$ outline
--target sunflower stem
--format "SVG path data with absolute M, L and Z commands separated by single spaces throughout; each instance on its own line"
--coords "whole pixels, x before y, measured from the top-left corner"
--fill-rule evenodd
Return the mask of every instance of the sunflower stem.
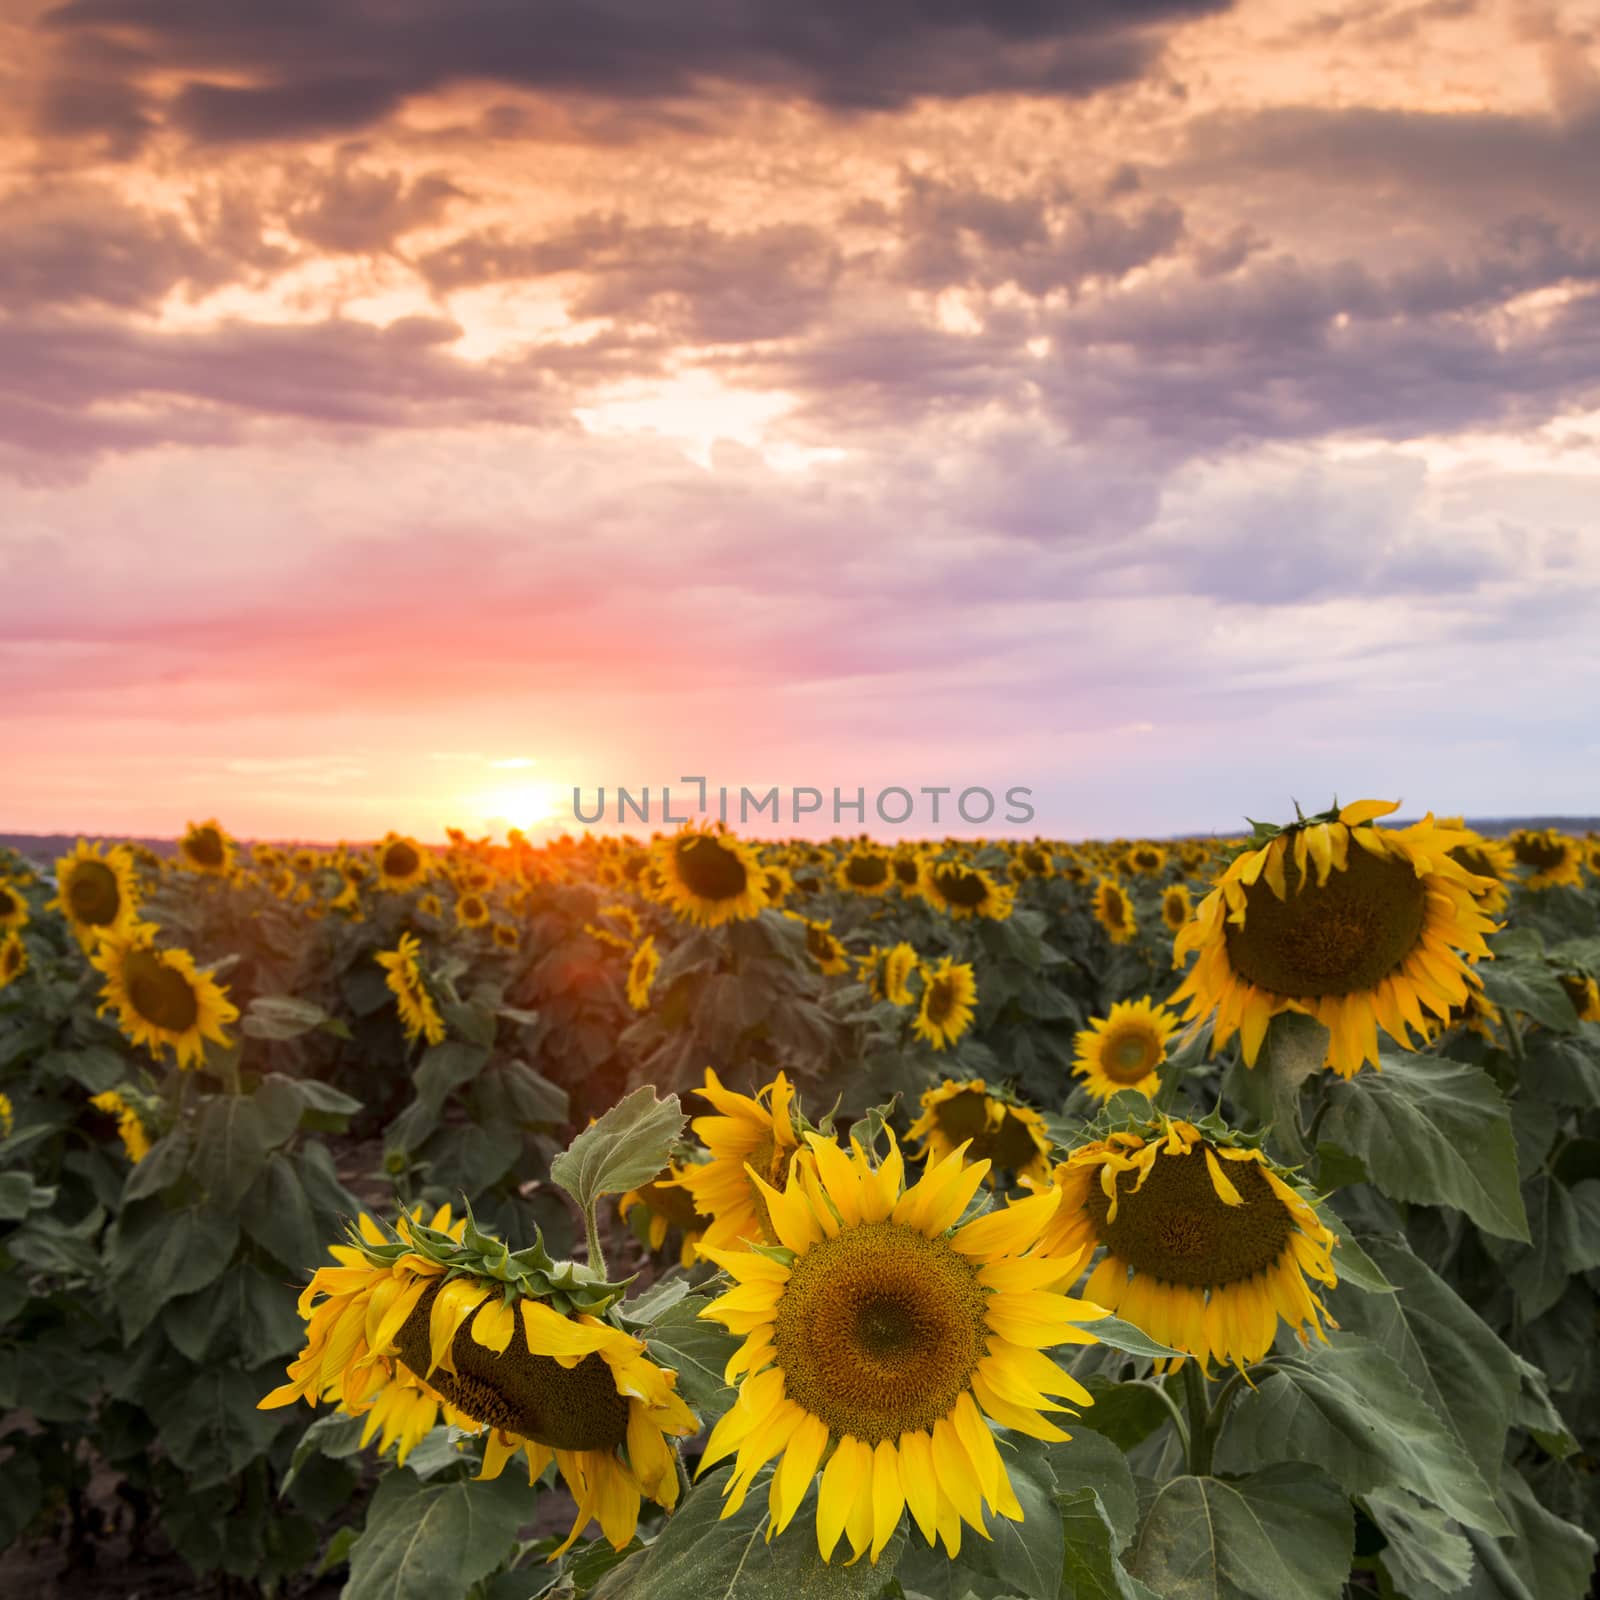
M 600 1243 L 595 1201 L 591 1200 L 584 1208 L 584 1218 L 586 1229 L 587 1253 L 587 1262 L 590 1268 L 597 1273 L 602 1281 L 607 1280 L 607 1271 L 605 1259 Z
M 1151 1388 L 1165 1406 L 1171 1417 L 1186 1461 L 1189 1453 L 1190 1433 L 1188 1422 L 1184 1411 L 1166 1388 L 1164 1383 L 1159 1381 L 1147 1381 L 1147 1386 Z
M 1210 1475 L 1212 1462 L 1211 1410 L 1207 1393 L 1207 1382 L 1196 1360 L 1184 1362 L 1182 1369 L 1189 1418 L 1186 1454 L 1189 1474 L 1199 1477 Z

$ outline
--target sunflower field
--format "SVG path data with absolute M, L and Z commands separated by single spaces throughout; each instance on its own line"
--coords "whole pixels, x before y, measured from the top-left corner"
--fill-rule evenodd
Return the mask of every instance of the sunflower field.
M 717 1600 L 839 1596 L 909 1600 L 1582 1600 L 1593 1588 L 1600 1517 L 1600 842 L 1544 828 L 1490 838 L 1448 818 L 1396 824 L 1393 804 L 1365 800 L 1230 839 L 755 843 L 709 825 L 644 840 L 595 836 L 302 849 L 240 844 L 215 820 L 191 826 L 172 856 L 102 840 L 38 862 L 0 851 L 0 1593 L 324 1596 L 377 1600 Z

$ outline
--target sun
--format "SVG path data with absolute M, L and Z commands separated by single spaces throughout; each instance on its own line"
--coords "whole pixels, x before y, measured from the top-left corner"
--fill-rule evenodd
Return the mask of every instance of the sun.
M 473 799 L 471 813 L 483 819 L 483 824 L 493 832 L 515 827 L 526 834 L 556 824 L 560 819 L 561 790 L 554 783 L 539 781 L 504 786 L 480 792 Z

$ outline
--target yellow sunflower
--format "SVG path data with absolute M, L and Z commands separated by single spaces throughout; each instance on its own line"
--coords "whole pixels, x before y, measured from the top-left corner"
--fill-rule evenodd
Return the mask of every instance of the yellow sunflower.
M 1174 965 L 1198 952 L 1197 960 L 1172 998 L 1187 1001 L 1186 1021 L 1216 1013 L 1214 1043 L 1219 1048 L 1239 1033 L 1246 1063 L 1254 1066 L 1271 1017 L 1290 1010 L 1314 1016 L 1330 1031 L 1325 1063 L 1347 1078 L 1378 1058 L 1378 1027 L 1405 1049 L 1415 1048 L 1407 1028 L 1423 1033 L 1422 1007 L 1442 1018 L 1466 999 L 1468 987 L 1462 951 L 1479 958 L 1490 954 L 1483 937 L 1494 927 L 1474 901 L 1481 882 L 1449 856 L 1461 835 L 1437 826 L 1431 816 L 1404 829 L 1379 829 L 1373 820 L 1396 809 L 1395 803 L 1361 801 L 1287 828 L 1236 856 L 1174 943 Z
M 508 951 L 515 951 L 520 948 L 521 940 L 518 930 L 514 925 L 508 922 L 498 920 L 493 923 L 491 932 L 494 944 L 497 948 Z
M 762 1193 L 748 1173 L 748 1168 L 772 1185 L 785 1181 L 792 1163 L 801 1151 L 801 1126 L 788 1077 L 781 1072 L 753 1098 L 725 1089 L 713 1069 L 706 1068 L 706 1084 L 698 1093 L 715 1107 L 717 1115 L 697 1117 L 689 1125 L 710 1152 L 710 1160 L 685 1170 L 678 1181 L 689 1191 L 698 1212 L 714 1219 L 705 1234 L 704 1245 L 726 1248 L 749 1242 L 776 1243 Z
M 1102 877 L 1096 885 L 1092 906 L 1094 916 L 1114 944 L 1128 943 L 1136 936 L 1137 924 L 1134 909 L 1125 891 L 1112 880 Z
M 647 1009 L 651 992 L 660 966 L 660 957 L 653 936 L 646 936 L 633 951 L 630 960 L 627 979 L 627 997 L 630 1007 L 637 1012 Z
M 1461 826 L 1458 819 L 1441 819 L 1440 827 L 1458 827 L 1464 836 L 1464 842 L 1449 850 L 1450 857 L 1472 875 L 1486 882 L 1474 893 L 1480 910 L 1494 917 L 1504 910 L 1509 900 L 1509 885 L 1516 877 L 1517 858 L 1506 840 L 1484 836 Z
M 894 850 L 891 860 L 891 868 L 896 885 L 906 894 L 918 891 L 922 878 L 922 851 L 914 845 L 899 845 Z
M 1579 973 L 1561 974 L 1559 981 L 1572 1004 L 1580 1021 L 1600 1021 L 1600 985 L 1595 978 Z M 4 961 L 0 960 L 0 969 Z
M 193 955 L 182 949 L 160 950 L 155 947 L 156 927 L 136 923 L 126 935 L 105 935 L 90 956 L 91 964 L 105 975 L 99 1014 L 115 1008 L 119 1025 L 130 1042 L 144 1046 L 159 1060 L 163 1046 L 172 1046 L 180 1069 L 201 1066 L 207 1039 L 225 1047 L 231 1042 L 222 1028 L 238 1019 L 238 1010 L 227 998 L 228 990 L 196 967 Z
M 150 1141 L 139 1113 L 121 1094 L 113 1089 L 92 1096 L 89 1102 L 91 1106 L 114 1117 L 117 1123 L 117 1132 L 131 1163 L 136 1165 L 149 1153 Z
M 922 967 L 923 989 L 917 1015 L 912 1024 L 913 1033 L 940 1051 L 953 1044 L 971 1027 L 977 995 L 977 985 L 973 967 L 969 964 L 958 964 L 947 955 L 931 968 Z
M 1158 877 L 1166 868 L 1167 854 L 1164 848 L 1153 843 L 1145 842 L 1134 845 L 1125 855 L 1130 869 L 1135 874 Z
M 1552 828 L 1516 830 L 1510 837 L 1509 846 L 1518 864 L 1533 869 L 1523 883 L 1527 889 L 1534 891 L 1557 886 L 1580 887 L 1583 847 L 1579 840 Z
M 1163 892 L 1161 906 L 1162 920 L 1166 927 L 1176 935 L 1188 921 L 1193 912 L 1190 890 L 1184 883 L 1168 886 Z
M 429 877 L 430 865 L 428 854 L 414 838 L 391 832 L 374 848 L 374 858 L 380 888 L 398 892 L 406 892 L 421 885 Z
M 601 907 L 598 915 L 619 924 L 626 933 L 630 945 L 638 940 L 641 930 L 638 914 L 633 908 L 622 902 L 614 902 Z
M 367 1417 L 361 1444 L 380 1434 L 380 1451 L 398 1443 L 400 1463 L 439 1420 L 486 1436 L 480 1478 L 495 1478 L 518 1451 L 525 1457 L 531 1484 L 553 1459 L 577 1505 L 577 1515 L 559 1556 L 593 1520 L 614 1548 L 622 1549 L 635 1534 L 642 1496 L 670 1509 L 678 1497 L 677 1466 L 669 1438 L 695 1433 L 698 1422 L 675 1391 L 676 1374 L 649 1361 L 644 1344 L 598 1316 L 552 1305 L 558 1293 L 571 1304 L 603 1306 L 616 1296 L 544 1257 L 541 1247 L 511 1255 L 502 1243 L 475 1233 L 476 1248 L 465 1244 L 466 1217 L 452 1225 L 447 1205 L 424 1227 L 419 1216 L 400 1219 L 392 1236 L 363 1214 L 345 1246 L 330 1248 L 338 1265 L 318 1269 L 298 1301 L 308 1326 L 306 1346 L 288 1367 L 288 1380 L 258 1403 L 259 1410 L 326 1399 L 350 1415 Z
M 837 863 L 833 878 L 840 889 L 860 895 L 880 895 L 886 893 L 895 883 L 889 852 L 864 844 L 856 846 Z
M 5 988 L 21 976 L 28 966 L 27 951 L 19 932 L 11 931 L 0 938 L 0 989 Z
M 125 936 L 135 923 L 139 896 L 134 859 L 125 846 L 114 846 L 103 854 L 100 847 L 80 839 L 72 852 L 56 861 L 57 897 L 47 904 L 47 909 L 60 909 L 83 950 L 90 951 L 102 934 Z
M 1169 1346 L 1209 1362 L 1242 1367 L 1265 1357 L 1274 1342 L 1280 1318 L 1306 1341 L 1308 1329 L 1326 1342 L 1321 1321 L 1336 1325 L 1305 1280 L 1307 1275 L 1330 1288 L 1337 1282 L 1329 1254 L 1336 1241 L 1307 1201 L 1260 1152 L 1215 1129 L 1209 1137 L 1191 1123 L 1161 1119 L 1128 1128 L 1074 1151 L 1054 1173 L 1061 1204 L 1040 1248 L 1062 1255 L 1086 1246 L 1104 1246 L 1106 1252 L 1082 1292 Z
M 956 920 L 979 917 L 1003 921 L 1010 916 L 1014 907 L 1015 888 L 1010 884 L 998 885 L 986 870 L 970 867 L 961 862 L 930 857 L 923 861 L 920 885 L 923 896 L 935 907 Z
M 1057 1345 L 1097 1343 L 1081 1325 L 1104 1316 L 1102 1308 L 1064 1296 L 1053 1287 L 1077 1262 L 1040 1255 L 1035 1248 L 1060 1199 L 1054 1188 L 952 1230 L 989 1169 L 955 1151 L 906 1190 L 898 1148 L 875 1170 L 858 1144 L 849 1155 L 829 1140 L 810 1135 L 814 1166 L 792 1173 L 784 1192 L 760 1184 L 786 1260 L 773 1254 L 704 1250 L 737 1284 L 701 1312 L 744 1340 L 725 1370 L 741 1395 L 710 1434 L 700 1471 L 734 1454 L 723 1517 L 737 1511 L 760 1467 L 780 1456 L 769 1490 L 772 1533 L 786 1529 L 822 1469 L 815 1516 L 818 1547 L 825 1562 L 846 1534 L 854 1555 L 876 1561 L 907 1510 L 929 1544 L 941 1538 L 952 1558 L 959 1551 L 963 1521 L 987 1537 L 984 1508 L 1016 1522 L 1023 1516 L 989 1422 L 1047 1441 L 1070 1438 L 1043 1414 L 1093 1403 L 1087 1391 L 1042 1352 Z
M 641 1209 L 648 1219 L 644 1229 L 644 1237 L 651 1251 L 661 1250 L 670 1229 L 677 1229 L 681 1238 L 679 1264 L 686 1268 L 697 1259 L 699 1244 L 713 1220 L 700 1213 L 689 1190 L 683 1186 L 681 1179 L 692 1167 L 672 1163 L 647 1184 L 619 1197 L 619 1214 L 625 1222 L 633 1210 Z
M 823 975 L 835 975 L 850 971 L 850 960 L 843 944 L 831 931 L 831 920 L 821 921 L 802 919 L 806 928 L 805 943 L 807 952 Z
M 491 919 L 491 913 L 487 903 L 480 892 L 473 890 L 461 894 L 456 903 L 456 920 L 459 928 L 471 930 L 487 926 Z
M 15 1126 L 14 1109 L 10 1098 L 0 1091 L 0 1140 L 9 1139 Z
M 183 865 L 193 871 L 208 876 L 227 877 L 233 869 L 236 852 L 235 842 L 214 818 L 199 824 L 189 822 L 186 833 L 178 840 L 179 858 Z
M 446 1036 L 445 1025 L 423 978 L 420 961 L 421 943 L 415 935 L 402 933 L 395 950 L 377 952 L 374 959 L 386 970 L 386 985 L 396 997 L 398 1012 L 408 1039 L 423 1037 L 430 1046 L 440 1044 Z
M 1054 876 L 1056 871 L 1054 853 L 1048 845 L 1039 841 L 1016 846 L 1013 861 L 1021 867 L 1025 876 L 1037 878 L 1049 878 Z
M 29 913 L 27 901 L 18 886 L 0 879 L 0 933 L 17 932 L 29 922 Z
M 416 903 L 416 910 L 419 915 L 433 919 L 440 919 L 443 915 L 443 908 L 441 900 L 437 894 L 430 893 L 420 896 Z
M 779 907 L 795 892 L 795 878 L 787 866 L 769 862 L 762 867 L 764 889 L 768 906 Z
M 1168 1041 L 1178 1025 L 1178 1018 L 1147 997 L 1139 1000 L 1114 1003 L 1107 1018 L 1097 1018 L 1076 1034 L 1073 1073 L 1084 1080 L 1084 1088 L 1097 1100 L 1104 1101 L 1123 1089 L 1134 1089 L 1152 1097 L 1159 1085 L 1158 1067 L 1165 1061 Z
M 902 1007 L 914 1004 L 917 999 L 911 988 L 911 979 L 918 969 L 919 961 L 916 951 L 908 942 L 902 941 L 889 948 L 875 946 L 864 956 L 858 959 L 856 973 L 859 980 L 867 984 L 874 1000 L 885 1000 Z
M 933 1167 L 961 1146 L 970 1160 L 991 1163 L 990 1181 L 997 1170 L 1015 1174 L 1020 1181 L 1042 1185 L 1049 1182 L 1051 1141 L 1041 1115 L 1035 1110 L 990 1093 L 983 1078 L 960 1081 L 947 1079 L 921 1095 L 922 1115 L 907 1129 L 907 1141 L 926 1141 L 926 1148 L 917 1154 Z
M 678 916 L 698 926 L 712 928 L 727 922 L 755 918 L 768 904 L 765 873 L 754 847 L 711 827 L 685 826 L 682 830 L 655 843 L 653 860 L 662 882 L 662 898 Z

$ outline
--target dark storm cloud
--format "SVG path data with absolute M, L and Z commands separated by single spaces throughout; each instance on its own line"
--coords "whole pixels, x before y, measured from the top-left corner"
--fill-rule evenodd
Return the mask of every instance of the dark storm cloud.
M 434 289 L 445 291 L 489 283 L 579 274 L 582 282 L 566 306 L 573 318 L 645 322 L 691 343 L 716 345 L 792 336 L 805 330 L 826 310 L 842 266 L 841 252 L 817 227 L 781 224 L 739 232 L 722 230 L 707 224 L 638 226 L 615 214 L 588 217 L 542 239 L 515 238 L 498 229 L 461 237 L 423 257 L 416 266 Z
M 893 0 L 867 5 L 841 0 L 782 7 L 767 0 L 603 0 L 538 0 L 519 8 L 488 0 L 404 7 L 392 16 L 359 0 L 274 0 L 271 5 L 227 6 L 208 0 L 67 0 L 44 17 L 78 88 L 58 97 L 44 119 L 53 132 L 103 131 L 125 150 L 152 114 L 134 87 L 158 70 L 188 75 L 167 111 L 173 123 L 198 142 L 289 140 L 350 131 L 380 119 L 408 96 L 463 82 L 493 83 L 553 94 L 636 100 L 683 98 L 705 84 L 796 96 L 839 111 L 892 110 L 920 97 L 959 98 L 1002 91 L 1077 96 L 1142 76 L 1159 56 L 1162 27 L 1227 8 L 1229 0 Z M 108 115 L 97 123 L 87 82 L 101 85 Z

